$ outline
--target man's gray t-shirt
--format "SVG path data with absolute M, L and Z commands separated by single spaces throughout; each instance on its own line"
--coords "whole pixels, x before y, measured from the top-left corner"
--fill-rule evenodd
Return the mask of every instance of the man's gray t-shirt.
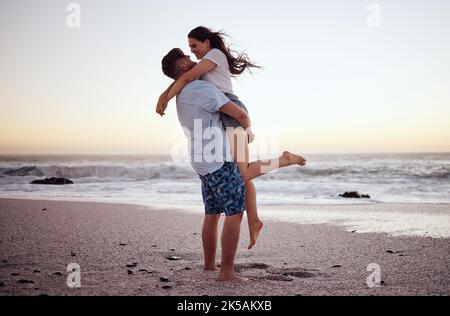
M 184 130 L 185 135 L 188 139 L 191 164 L 195 171 L 202 176 L 212 173 L 220 169 L 226 161 L 232 161 L 229 142 L 220 117 L 219 109 L 230 101 L 226 96 L 213 85 L 205 81 L 200 80 L 196 80 L 187 85 L 179 94 L 176 98 L 178 119 Z

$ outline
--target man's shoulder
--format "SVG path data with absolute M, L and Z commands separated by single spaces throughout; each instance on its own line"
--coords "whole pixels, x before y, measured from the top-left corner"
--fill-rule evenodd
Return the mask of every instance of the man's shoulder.
M 195 80 L 190 83 L 191 84 L 186 85 L 186 89 L 187 88 L 189 87 L 194 89 L 197 88 L 205 88 L 203 87 L 211 88 L 211 87 L 215 88 L 216 87 L 212 84 L 204 80 Z
M 195 80 L 190 83 L 184 87 L 185 88 L 181 91 L 180 96 L 185 96 L 189 95 L 193 93 L 209 93 L 218 91 L 218 89 L 212 84 L 203 80 Z

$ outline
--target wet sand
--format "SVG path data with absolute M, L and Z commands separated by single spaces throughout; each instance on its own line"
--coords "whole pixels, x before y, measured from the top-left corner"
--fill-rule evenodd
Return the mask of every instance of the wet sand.
M 203 216 L 132 205 L 116 204 L 0 199 L 0 295 L 200 295 L 242 295 L 246 296 L 299 295 L 450 295 L 450 239 L 425 237 L 392 237 L 386 234 L 349 232 L 342 227 L 323 224 L 306 225 L 266 221 L 266 225 L 255 248 L 247 251 L 248 238 L 247 223 L 243 221 L 241 239 L 236 261 L 239 273 L 251 280 L 247 283 L 226 284 L 215 281 L 219 272 L 204 272 L 202 265 L 201 229 Z M 81 269 L 81 288 L 67 287 L 67 265 L 77 263 Z M 369 287 L 366 280 L 373 271 L 366 268 L 373 263 L 380 268 L 382 282 L 379 287 Z M 427 208 L 426 204 L 410 204 L 411 209 Z M 379 204 L 370 208 L 388 209 L 390 204 Z M 173 255 L 181 260 L 168 260 Z

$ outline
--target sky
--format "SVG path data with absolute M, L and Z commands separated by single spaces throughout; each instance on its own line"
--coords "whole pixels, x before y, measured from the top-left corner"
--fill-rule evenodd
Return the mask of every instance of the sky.
M 163 119 L 154 112 L 158 97 L 172 81 L 161 73 L 161 59 L 171 48 L 180 47 L 188 53 L 187 34 L 196 26 L 202 25 L 226 32 L 235 50 L 247 52 L 251 59 L 264 67 L 251 74 L 245 74 L 233 81 L 235 92 L 248 108 L 258 142 L 251 146 L 253 152 L 263 151 L 267 144 L 302 153 L 389 152 L 450 152 L 450 0 L 391 0 L 387 1 L 333 0 L 304 1 L 294 0 L 267 1 L 255 0 L 237 1 L 167 0 L 163 1 L 131 0 L 92 0 L 74 1 L 52 0 L 0 0 L 0 154 L 20 153 L 169 154 L 180 140 L 182 131 L 177 119 L 175 103 L 171 102 Z M 76 4 L 80 14 L 78 19 L 71 3 Z

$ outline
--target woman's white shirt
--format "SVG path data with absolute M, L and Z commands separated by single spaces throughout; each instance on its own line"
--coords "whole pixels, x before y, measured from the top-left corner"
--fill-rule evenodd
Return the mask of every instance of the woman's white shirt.
M 228 61 L 226 56 L 220 49 L 212 48 L 203 58 L 211 61 L 216 64 L 216 68 L 203 75 L 200 79 L 208 82 L 214 85 L 221 91 L 224 93 L 233 93 L 233 89 L 229 67 Z

